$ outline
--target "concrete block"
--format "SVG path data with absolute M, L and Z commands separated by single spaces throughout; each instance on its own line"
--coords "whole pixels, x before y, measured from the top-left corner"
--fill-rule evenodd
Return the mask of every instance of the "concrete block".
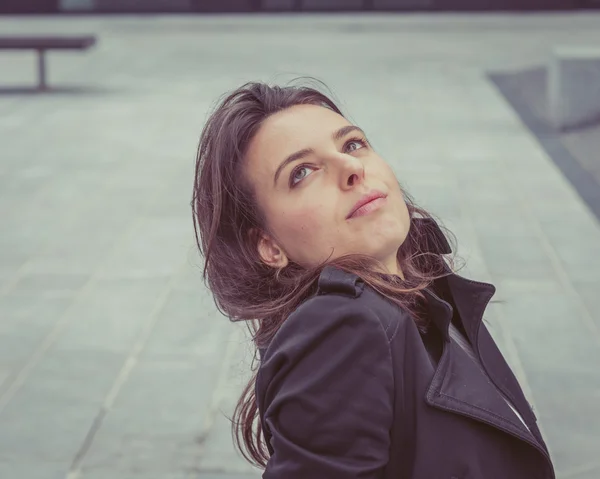
M 600 123 L 600 48 L 582 47 L 562 47 L 555 50 L 550 62 L 548 80 L 548 98 L 549 116 L 556 129 L 564 130 L 581 126 L 598 121 Z

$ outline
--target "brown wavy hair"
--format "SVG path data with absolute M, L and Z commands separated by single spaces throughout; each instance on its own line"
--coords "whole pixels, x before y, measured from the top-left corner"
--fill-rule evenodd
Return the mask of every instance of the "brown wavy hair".
M 320 105 L 344 116 L 328 95 L 307 84 L 279 86 L 252 81 L 224 96 L 209 117 L 202 131 L 197 155 L 192 204 L 194 226 L 197 244 L 204 261 L 203 278 L 213 295 L 218 309 L 233 321 L 245 321 L 251 332 L 255 349 L 266 347 L 286 319 L 302 302 L 315 293 L 317 280 L 325 264 L 337 266 L 362 278 L 364 282 L 409 312 L 421 328 L 426 328 L 426 320 L 421 311 L 422 290 L 434 280 L 448 273 L 448 267 L 440 255 L 422 251 L 427 232 L 423 222 L 412 221 L 407 238 L 399 249 L 397 256 L 405 278 L 401 280 L 380 274 L 382 267 L 375 259 L 362 255 L 347 255 L 308 269 L 291 262 L 284 269 L 275 269 L 264 264 L 258 255 L 256 230 L 268 231 L 265 219 L 257 205 L 252 187 L 241 173 L 248 144 L 268 117 L 282 110 L 301 104 Z M 266 467 L 269 456 L 264 440 L 255 393 L 257 368 L 253 368 L 253 374 L 235 409 L 232 422 L 234 443 L 247 461 L 260 467 Z M 430 214 L 417 206 L 405 191 L 405 198 L 411 218 L 433 218 Z

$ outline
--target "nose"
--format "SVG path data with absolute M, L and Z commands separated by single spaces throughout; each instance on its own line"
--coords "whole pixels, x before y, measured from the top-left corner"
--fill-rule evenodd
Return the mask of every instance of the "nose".
M 365 171 L 363 162 L 359 159 L 349 155 L 344 155 L 340 160 L 340 186 L 342 190 L 347 190 L 352 189 L 363 182 L 365 177 Z

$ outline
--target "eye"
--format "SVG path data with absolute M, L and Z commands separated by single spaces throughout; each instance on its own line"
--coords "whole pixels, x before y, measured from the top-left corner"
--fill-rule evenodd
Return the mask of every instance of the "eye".
M 290 173 L 290 179 L 289 183 L 291 188 L 295 186 L 308 176 L 309 176 L 311 172 L 315 169 L 307 165 L 299 165 Z
M 367 142 L 365 139 L 359 138 L 350 138 L 344 145 L 344 151 L 347 152 L 352 152 L 368 146 Z

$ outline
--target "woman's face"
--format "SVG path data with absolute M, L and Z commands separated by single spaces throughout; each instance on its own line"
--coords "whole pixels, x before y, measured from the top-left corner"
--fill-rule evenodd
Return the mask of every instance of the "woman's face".
M 384 263 L 390 273 L 398 273 L 396 254 L 407 235 L 410 223 L 408 211 L 399 185 L 391 168 L 368 144 L 363 132 L 338 114 L 326 108 L 314 105 L 298 105 L 272 115 L 263 124 L 249 145 L 244 172 L 254 190 L 258 205 L 266 220 L 267 231 L 259 242 L 259 252 L 266 263 L 276 267 L 281 267 L 292 261 L 306 267 L 314 266 L 327 259 L 333 259 L 348 253 L 366 254 Z M 352 214 L 360 200 L 372 200 Z

